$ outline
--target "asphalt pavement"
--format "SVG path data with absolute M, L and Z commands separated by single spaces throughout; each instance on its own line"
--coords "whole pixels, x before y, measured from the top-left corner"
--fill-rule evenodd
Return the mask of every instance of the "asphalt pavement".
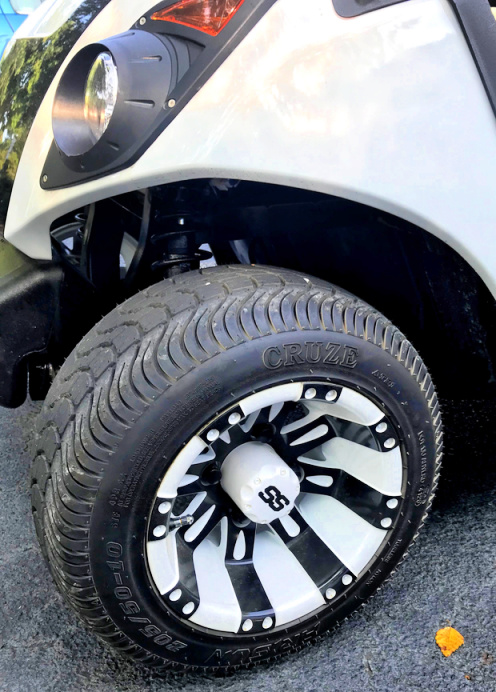
M 171 676 L 161 679 L 111 653 L 91 635 L 87 633 L 56 592 L 40 554 L 31 521 L 28 484 L 30 460 L 29 442 L 37 407 L 31 403 L 16 411 L 0 411 L 0 689 L 10 692 L 80 691 L 155 692 L 259 692 L 293 691 L 318 692 L 333 690 L 344 692 L 376 690 L 392 691 L 455 692 L 459 690 L 496 691 L 496 437 L 495 433 L 496 407 L 475 402 L 446 408 L 449 443 L 441 486 L 431 519 L 395 578 L 364 608 L 329 637 L 299 654 L 272 665 L 224 679 Z M 434 641 L 436 630 L 451 624 L 463 634 L 466 644 L 449 658 L 444 658 Z

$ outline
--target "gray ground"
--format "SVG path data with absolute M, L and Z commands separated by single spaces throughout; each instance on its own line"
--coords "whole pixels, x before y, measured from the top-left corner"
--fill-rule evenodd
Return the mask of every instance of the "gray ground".
M 357 690 L 496 691 L 496 443 L 492 442 L 492 431 L 483 430 L 482 421 L 496 420 L 496 409 L 473 404 L 464 408 L 448 409 L 449 427 L 456 432 L 456 455 L 448 449 L 442 486 L 429 524 L 394 580 L 366 607 L 331 637 L 282 663 L 222 680 L 169 677 L 164 681 L 117 658 L 84 631 L 56 593 L 39 552 L 31 523 L 28 489 L 29 454 L 27 450 L 36 409 L 32 404 L 14 412 L 0 412 L 0 525 L 2 529 L 0 547 L 0 690 L 115 691 L 169 690 L 230 692 L 339 690 L 345 692 Z M 465 645 L 450 658 L 443 658 L 433 639 L 437 629 L 451 623 L 465 636 Z

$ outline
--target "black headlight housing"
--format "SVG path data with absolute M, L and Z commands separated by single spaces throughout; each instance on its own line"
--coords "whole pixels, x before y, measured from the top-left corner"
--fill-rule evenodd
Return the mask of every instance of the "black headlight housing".
M 180 75 L 185 73 L 190 67 L 190 57 L 186 44 L 142 31 L 131 31 L 83 48 L 74 58 L 63 75 L 56 93 L 53 110 L 53 127 L 55 143 L 62 163 L 71 171 L 91 174 L 105 166 L 118 166 L 130 157 L 155 130 L 163 119 L 168 97 L 177 84 Z M 107 127 L 96 143 L 85 115 L 85 95 L 88 77 L 95 62 L 101 54 L 111 55 L 118 81 L 116 100 Z

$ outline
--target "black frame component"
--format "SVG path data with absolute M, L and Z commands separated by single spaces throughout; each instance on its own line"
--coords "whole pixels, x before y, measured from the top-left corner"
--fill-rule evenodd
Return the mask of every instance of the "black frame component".
M 334 7 L 337 14 L 344 18 L 351 18 L 392 5 L 407 1 L 405 0 L 333 0 Z
M 175 118 L 268 10 L 277 0 L 246 0 L 218 36 L 212 37 L 201 31 L 171 22 L 151 19 L 155 13 L 174 4 L 177 0 L 168 0 L 156 6 L 136 21 L 131 33 L 147 36 L 154 35 L 154 39 L 173 46 L 176 53 L 186 46 L 191 64 L 188 70 L 180 69 L 176 85 L 172 80 L 170 92 L 159 101 L 160 114 L 135 142 L 136 128 L 131 126 L 126 134 L 125 127 L 122 140 L 118 144 L 121 151 L 112 153 L 112 148 L 109 144 L 113 117 L 103 138 L 107 144 L 84 155 L 91 164 L 90 168 L 77 157 L 64 157 L 54 141 L 48 155 L 40 180 L 41 188 L 49 190 L 71 186 L 99 178 L 130 166 L 137 161 L 140 157 Z M 101 51 L 101 46 L 120 41 L 125 34 L 94 44 L 100 48 L 88 47 L 81 52 L 92 48 L 94 57 Z M 137 99 L 130 88 L 128 95 L 129 100 Z M 155 68 L 158 72 L 162 63 L 158 63 Z M 68 163 L 68 158 L 76 158 L 74 162 Z M 157 79 L 150 71 L 150 79 Z M 61 85 L 65 79 L 63 75 Z
M 14 408 L 23 404 L 27 396 L 28 374 L 31 393 L 39 391 L 42 381 L 46 381 L 43 398 L 50 383 L 46 373 L 50 363 L 60 363 L 79 339 L 85 334 L 98 318 L 99 301 L 95 301 L 95 290 L 76 271 L 62 264 L 57 257 L 54 261 L 36 261 L 29 258 L 4 240 L 0 240 L 0 407 Z
M 493 110 L 496 114 L 496 22 L 491 11 L 491 7 L 488 0 L 449 0 L 461 26 L 479 72 Z
M 4 240 L 0 243 L 0 406 L 15 408 L 22 404 L 26 398 L 27 386 L 27 371 L 26 356 L 42 351 L 47 347 L 58 302 L 58 293 L 63 275 L 61 268 L 52 262 L 42 263 L 29 259 Z

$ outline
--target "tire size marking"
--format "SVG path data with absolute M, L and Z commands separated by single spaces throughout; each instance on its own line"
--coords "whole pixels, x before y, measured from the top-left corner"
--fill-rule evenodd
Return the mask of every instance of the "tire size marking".
M 395 382 L 391 380 L 388 376 L 376 369 L 372 373 L 373 376 L 378 379 L 382 382 L 389 388 L 391 388 L 391 389 L 395 387 Z
M 270 347 L 265 350 L 262 357 L 265 367 L 271 370 L 275 370 L 284 367 L 288 367 L 307 363 L 313 365 L 319 363 L 343 366 L 352 369 L 358 365 L 358 349 L 350 346 L 328 342 L 305 342 L 304 344 L 296 343 L 285 344 L 281 347 L 277 346 Z
M 131 622 L 140 625 L 144 625 L 137 630 L 147 638 L 153 638 L 153 642 L 160 646 L 164 646 L 167 651 L 175 652 L 187 648 L 187 644 L 177 640 L 151 623 L 149 618 L 140 616 L 141 608 L 133 598 L 132 590 L 127 586 L 123 585 L 123 579 L 125 568 L 122 559 L 122 554 L 123 550 L 121 544 L 114 542 L 108 542 L 106 548 L 107 555 L 110 559 L 106 563 L 113 575 L 114 579 L 116 585 L 113 592 L 115 597 L 120 601 L 119 606 L 127 619 Z
M 225 650 L 217 649 L 206 659 L 205 664 L 212 666 L 229 666 L 256 663 L 265 657 L 292 652 L 296 648 L 314 640 L 318 634 L 320 629 L 320 624 L 303 631 L 291 637 L 286 637 L 268 645 L 261 645 L 252 650 L 245 648 Z
M 420 431 L 417 435 L 419 444 L 420 458 L 421 462 L 420 471 L 420 484 L 415 500 L 415 506 L 418 507 L 427 503 L 430 495 L 430 488 L 424 485 L 427 479 L 427 471 L 428 465 L 427 452 L 426 439 L 424 431 Z

